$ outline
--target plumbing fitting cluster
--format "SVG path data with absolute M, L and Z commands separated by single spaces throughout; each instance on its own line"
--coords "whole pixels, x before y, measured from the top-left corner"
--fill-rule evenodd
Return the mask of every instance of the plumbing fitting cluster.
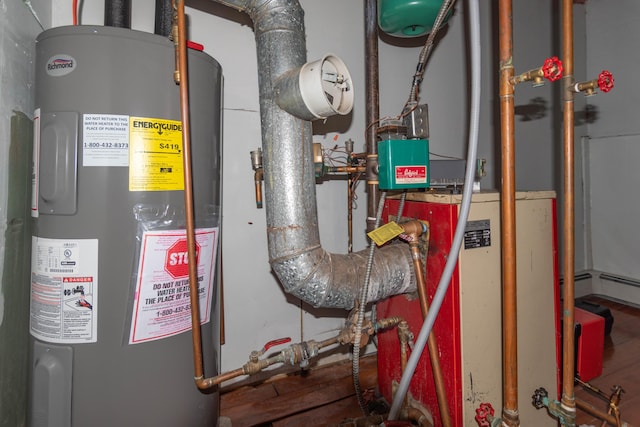
M 586 96 L 591 96 L 596 94 L 596 89 L 600 89 L 600 91 L 606 93 L 613 89 L 614 85 L 614 79 L 612 73 L 604 69 L 597 78 L 584 82 L 576 83 L 571 89 L 574 93 L 584 92 Z
M 510 82 L 514 85 L 523 82 L 532 81 L 534 87 L 541 86 L 544 84 L 543 78 L 545 78 L 551 82 L 557 81 L 562 77 L 563 69 L 562 62 L 555 56 L 546 59 L 541 67 L 533 69 L 512 78 Z
M 538 409 L 547 408 L 549 413 L 563 426 L 574 427 L 576 415 L 575 407 L 571 408 L 568 407 L 559 401 L 549 399 L 547 390 L 542 387 L 535 390 L 532 400 L 533 405 Z
M 211 380 L 212 384 L 217 384 L 242 375 L 254 375 L 275 364 L 298 365 L 303 369 L 308 368 L 311 359 L 319 355 L 321 349 L 333 345 L 355 345 L 355 316 L 351 316 L 346 325 L 336 336 L 323 341 L 310 340 L 291 344 L 274 355 L 262 358 L 271 348 L 291 342 L 291 338 L 280 338 L 268 342 L 259 350 L 255 350 L 250 353 L 248 361 L 240 368 L 219 375 Z M 359 345 L 363 348 L 367 344 L 370 336 L 381 330 L 394 327 L 404 321 L 399 317 L 392 317 L 379 320 L 374 324 L 369 321 L 364 325 Z

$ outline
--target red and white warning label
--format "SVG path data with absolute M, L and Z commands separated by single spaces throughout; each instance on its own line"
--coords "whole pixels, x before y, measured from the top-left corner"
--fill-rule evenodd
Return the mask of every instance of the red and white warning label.
M 426 166 L 420 165 L 416 166 L 395 166 L 395 180 L 397 184 L 412 184 L 427 183 L 427 170 Z
M 98 239 L 69 240 L 32 237 L 32 265 L 30 323 L 31 334 L 40 340 L 53 343 L 91 343 L 97 341 L 98 281 Z
M 133 344 L 165 338 L 187 331 L 191 329 L 191 311 L 189 281 L 188 250 L 185 230 L 163 230 L 144 232 L 142 239 L 141 251 L 136 282 L 129 343 Z M 200 318 L 201 324 L 209 323 L 210 319 L 216 251 L 218 239 L 218 229 L 214 228 L 196 229 L 196 255 Z

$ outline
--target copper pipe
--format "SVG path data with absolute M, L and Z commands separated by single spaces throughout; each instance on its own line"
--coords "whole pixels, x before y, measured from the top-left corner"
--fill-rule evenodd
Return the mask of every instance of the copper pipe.
M 262 191 L 263 168 L 259 168 L 255 170 L 254 176 L 255 194 L 256 207 L 260 210 L 263 206 Z
M 584 92 L 587 96 L 595 94 L 595 90 L 598 89 L 598 79 L 594 79 L 589 81 L 577 83 L 572 86 L 572 91 L 576 93 L 580 92 Z
M 587 402 L 583 401 L 580 399 L 574 399 L 576 407 L 592 416 L 604 421 L 612 425 L 620 427 L 627 427 L 631 425 L 626 422 L 621 420 L 617 417 L 599 410 Z
M 195 225 L 191 161 L 191 154 L 188 83 L 186 35 L 186 27 L 184 9 L 184 2 L 180 0 L 174 0 L 174 7 L 177 11 L 179 67 L 178 67 L 180 95 L 180 106 L 182 126 L 184 185 L 185 212 L 188 255 L 188 261 L 192 332 L 193 357 L 194 369 L 194 379 L 197 386 L 200 390 L 206 390 L 214 385 L 212 381 L 204 379 L 200 321 L 199 299 L 195 242 Z
M 376 212 L 379 200 L 378 179 L 373 166 L 377 164 L 377 132 L 379 117 L 379 78 L 378 45 L 377 0 L 365 0 L 365 56 L 366 60 L 365 67 L 366 107 L 366 141 L 367 161 L 370 166 L 366 174 L 368 196 L 367 201 L 367 231 L 372 231 L 375 225 Z
M 543 84 L 544 73 L 541 67 L 536 69 L 530 70 L 515 77 L 509 82 L 514 85 L 520 83 L 529 81 L 533 81 L 535 85 Z
M 220 310 L 220 326 L 219 330 L 220 336 L 220 345 L 224 345 L 226 341 L 225 317 L 224 306 L 224 279 L 223 268 L 222 255 L 220 255 L 220 300 L 219 304 Z
M 246 375 L 243 368 L 237 368 L 237 369 L 221 374 L 213 378 L 209 378 L 201 381 L 206 385 L 200 389 L 207 389 L 218 385 L 225 381 L 227 381 L 240 376 Z
M 330 173 L 361 173 L 366 172 L 366 167 L 362 166 L 331 166 L 326 168 L 327 172 Z
M 572 88 L 574 84 L 573 19 L 573 0 L 562 0 L 562 39 L 563 61 L 565 72 L 563 79 L 563 144 L 564 160 L 563 175 L 564 179 L 563 194 L 563 238 L 564 242 L 563 255 L 563 374 L 561 403 L 566 411 L 575 418 L 574 374 L 575 376 L 574 315 L 575 285 L 574 280 L 575 247 L 574 234 L 574 132 L 574 95 Z
M 401 225 L 411 238 L 410 247 L 416 277 L 416 281 L 423 321 L 426 317 L 429 309 L 424 270 L 420 248 L 419 239 L 422 232 L 423 223 L 416 221 L 412 221 Z M 435 335 L 432 329 L 429 335 L 427 342 L 428 350 L 430 358 L 434 382 L 442 424 L 445 427 L 451 427 L 452 423 L 447 399 L 442 370 L 440 364 L 439 354 Z M 429 232 L 428 226 L 423 233 L 426 233 L 428 242 Z
M 423 412 L 418 409 L 410 406 L 407 410 L 407 419 L 414 422 L 417 426 L 422 427 L 433 427 L 430 420 Z
M 505 425 L 516 426 L 520 425 L 518 409 L 517 325 L 516 239 L 515 202 L 515 139 L 514 116 L 514 88 L 511 82 L 514 76 L 513 55 L 512 0 L 499 0 L 499 53 L 501 144 L 502 185 L 501 196 L 502 258 L 503 320 L 503 403 L 502 418 Z
M 402 321 L 398 326 L 398 333 L 400 345 L 400 360 L 401 374 L 404 373 L 406 366 L 408 358 L 408 353 L 409 329 L 408 325 L 406 321 Z
M 174 81 L 176 84 L 180 84 L 180 54 L 179 39 L 178 18 L 178 14 L 177 7 L 175 1 L 177 0 L 172 0 L 173 16 L 173 23 L 171 29 L 171 33 L 170 38 L 173 42 L 175 47 L 175 69 L 173 75 Z

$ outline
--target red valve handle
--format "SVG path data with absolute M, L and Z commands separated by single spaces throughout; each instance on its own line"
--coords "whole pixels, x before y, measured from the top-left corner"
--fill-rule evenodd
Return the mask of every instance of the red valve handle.
M 614 79 L 612 73 L 606 70 L 604 70 L 599 74 L 598 81 L 598 85 L 601 91 L 606 93 L 610 91 L 614 86 Z
M 262 353 L 266 352 L 266 351 L 272 347 L 290 342 L 292 338 L 288 337 L 284 337 L 286 338 L 281 338 L 270 341 L 265 344 L 263 348 Z
M 555 56 L 545 59 L 545 61 L 542 67 L 543 75 L 547 79 L 552 82 L 558 80 L 562 77 L 563 70 L 563 66 L 561 61 Z
M 495 412 L 491 404 L 489 403 L 482 403 L 476 410 L 476 414 L 475 419 L 480 427 L 490 427 L 490 422 L 487 418 L 490 416 L 493 417 Z

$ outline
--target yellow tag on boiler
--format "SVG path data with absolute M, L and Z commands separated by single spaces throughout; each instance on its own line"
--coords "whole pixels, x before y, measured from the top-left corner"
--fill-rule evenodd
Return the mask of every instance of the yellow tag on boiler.
M 392 221 L 366 234 L 376 243 L 376 245 L 380 246 L 390 241 L 404 232 L 404 229 L 395 222 Z

